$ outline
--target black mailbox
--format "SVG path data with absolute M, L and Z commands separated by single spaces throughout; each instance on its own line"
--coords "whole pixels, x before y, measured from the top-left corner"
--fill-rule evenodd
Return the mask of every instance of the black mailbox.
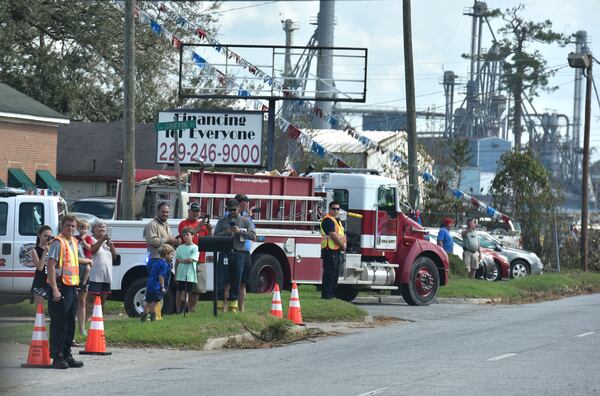
M 217 267 L 218 263 L 218 252 L 230 252 L 233 248 L 233 237 L 229 236 L 208 236 L 204 237 L 200 237 L 198 241 L 198 247 L 200 251 L 213 252 L 213 313 L 216 317 L 218 313 L 217 306 L 218 278 L 218 271 Z
M 206 236 L 204 237 L 200 237 L 198 241 L 198 246 L 199 250 L 203 251 L 212 252 L 225 252 L 233 250 L 233 238 L 230 236 Z

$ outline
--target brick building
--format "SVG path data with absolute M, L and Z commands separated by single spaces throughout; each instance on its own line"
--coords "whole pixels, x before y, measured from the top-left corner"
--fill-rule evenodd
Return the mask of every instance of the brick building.
M 39 102 L 1 82 L 0 83 L 0 187 L 6 185 L 10 187 L 29 189 L 42 188 L 50 188 L 61 192 L 62 186 L 55 180 L 57 156 L 57 130 L 59 125 L 69 124 L 69 118 L 53 110 Z

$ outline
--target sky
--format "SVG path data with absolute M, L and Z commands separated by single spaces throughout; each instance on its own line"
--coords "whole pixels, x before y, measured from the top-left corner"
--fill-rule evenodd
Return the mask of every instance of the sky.
M 402 15 L 402 0 L 335 0 L 336 21 L 334 46 L 368 47 L 367 101 L 353 106 L 405 108 Z M 432 109 L 443 112 L 445 102 L 441 80 L 444 71 L 453 70 L 463 82 L 468 79 L 469 61 L 460 56 L 470 50 L 471 18 L 463 15 L 464 10 L 474 5 L 471 0 L 412 0 L 412 28 L 417 110 Z M 223 44 L 285 45 L 281 20 L 292 19 L 300 24 L 294 36 L 294 45 L 306 45 L 315 27 L 308 22 L 318 14 L 319 1 L 259 1 L 224 1 L 218 16 L 220 28 L 217 38 Z M 551 20 L 555 31 L 569 35 L 581 29 L 587 31 L 590 50 L 600 58 L 600 24 L 596 21 L 600 11 L 600 0 L 579 0 L 573 3 L 562 0 L 489 0 L 488 8 L 509 8 L 521 3 L 525 5 L 524 16 L 531 21 Z M 549 83 L 559 88 L 553 93 L 543 93 L 532 101 L 538 112 L 555 112 L 565 114 L 571 119 L 573 114 L 574 71 L 567 66 L 567 54 L 575 49 L 573 44 L 563 48 L 556 46 L 537 46 L 551 67 L 560 68 Z M 599 148 L 591 153 L 593 160 L 600 159 L 600 105 L 594 95 L 592 101 L 591 146 Z M 484 29 L 482 48 L 491 47 L 491 35 Z M 501 20 L 491 21 L 495 31 L 501 24 Z M 352 118 L 351 122 L 355 127 L 360 127 L 360 120 Z M 596 75 L 600 75 L 600 64 L 595 64 Z M 465 86 L 458 86 L 457 92 L 462 92 Z M 600 77 L 596 86 L 600 89 Z

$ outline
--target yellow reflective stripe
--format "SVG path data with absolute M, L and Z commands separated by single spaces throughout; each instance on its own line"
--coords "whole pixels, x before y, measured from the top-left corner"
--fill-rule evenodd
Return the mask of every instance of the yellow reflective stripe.
M 74 251 L 71 247 L 68 241 L 60 233 L 57 238 L 61 245 L 61 251 L 59 255 L 59 266 L 61 269 L 61 279 L 63 283 L 68 286 L 74 286 L 79 284 L 79 272 L 78 249 L 77 251 L 78 245 L 77 240 L 72 237 L 70 241 L 74 248 Z M 67 253 L 70 253 L 70 259 L 67 261 Z
M 320 228 L 322 235 L 321 248 L 323 249 L 327 247 L 332 250 L 339 250 L 341 247 L 336 244 L 329 236 L 329 235 L 325 233 L 323 229 L 322 224 L 325 219 L 330 218 L 333 222 L 335 226 L 335 232 L 340 235 L 344 237 L 344 230 L 338 220 L 328 214 L 323 217 L 323 218 L 320 224 Z

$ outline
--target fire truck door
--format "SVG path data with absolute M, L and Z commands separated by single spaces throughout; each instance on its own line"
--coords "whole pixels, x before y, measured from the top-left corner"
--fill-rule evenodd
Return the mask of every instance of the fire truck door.
M 14 261 L 12 256 L 14 248 L 13 232 L 14 226 L 14 200 L 10 200 L 0 202 L 0 290 L 5 291 L 9 291 L 13 290 L 13 279 L 12 274 Z
M 377 197 L 375 235 L 375 248 L 377 249 L 396 250 L 397 232 L 398 213 L 397 210 L 397 189 L 393 186 L 379 186 L 377 193 Z
M 46 208 L 43 202 L 20 202 L 16 208 L 13 251 L 14 274 L 13 283 L 13 289 L 17 291 L 25 291 L 30 289 L 35 269 L 32 257 L 32 251 L 35 247 L 37 232 L 42 225 L 46 224 L 45 219 Z

